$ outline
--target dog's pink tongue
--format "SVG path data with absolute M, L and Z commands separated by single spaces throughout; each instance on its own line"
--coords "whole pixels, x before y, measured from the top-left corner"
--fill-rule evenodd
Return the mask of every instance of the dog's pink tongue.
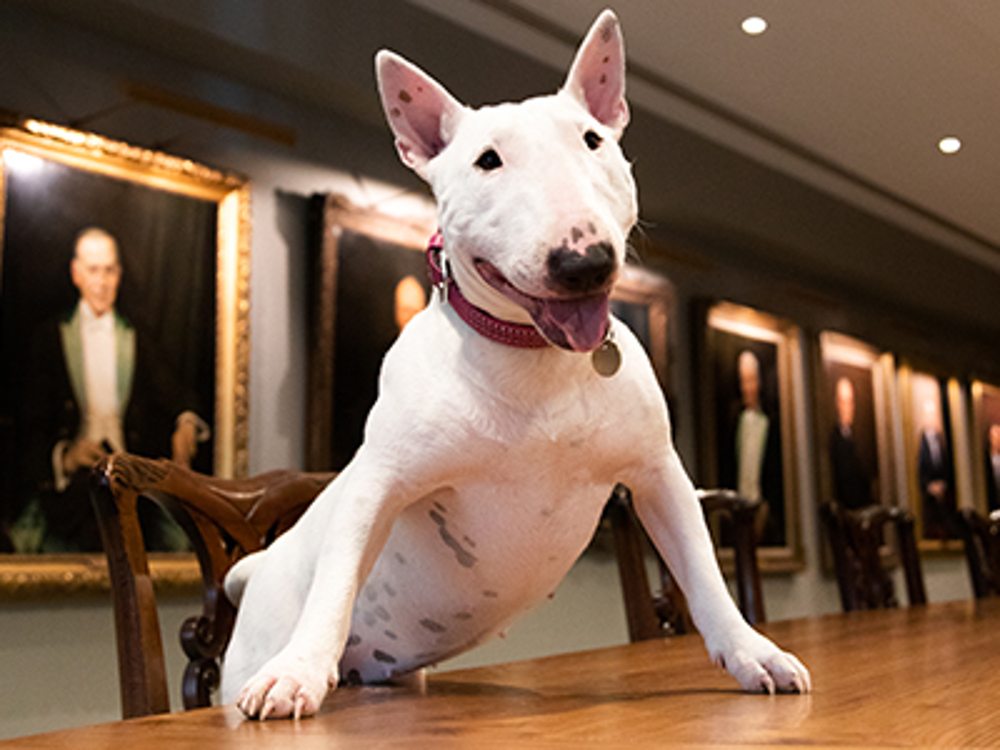
M 597 348 L 605 338 L 609 323 L 609 295 L 605 293 L 582 298 L 567 300 L 549 299 L 539 300 L 541 303 L 531 314 L 536 326 L 550 342 L 563 348 L 587 353 Z

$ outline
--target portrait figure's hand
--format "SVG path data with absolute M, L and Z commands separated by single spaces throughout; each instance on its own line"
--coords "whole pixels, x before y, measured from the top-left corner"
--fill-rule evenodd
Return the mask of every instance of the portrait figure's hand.
M 99 443 L 85 438 L 81 438 L 70 445 L 63 455 L 63 470 L 67 475 L 71 475 L 80 469 L 91 468 L 109 454 Z
M 172 461 L 189 469 L 197 448 L 197 431 L 195 423 L 191 420 L 181 419 L 172 436 Z

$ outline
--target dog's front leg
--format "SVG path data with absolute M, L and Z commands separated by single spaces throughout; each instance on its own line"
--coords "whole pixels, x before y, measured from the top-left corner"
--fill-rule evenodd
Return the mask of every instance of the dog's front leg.
M 714 662 L 726 668 L 747 691 L 808 692 L 812 686 L 809 672 L 795 656 L 783 651 L 747 624 L 730 596 L 716 559 L 714 549 L 695 490 L 676 453 L 671 448 L 660 464 L 637 475 L 631 484 L 636 511 L 685 595 L 694 621 Z
M 351 612 L 355 598 L 385 543 L 400 509 L 398 488 L 390 489 L 377 482 L 359 465 L 352 464 L 315 502 L 315 514 L 312 509 L 287 536 L 280 564 L 269 571 L 256 571 L 253 575 L 270 575 L 277 578 L 288 575 L 305 577 L 306 592 L 301 611 L 287 644 L 249 679 L 240 692 L 236 703 L 245 715 L 262 719 L 307 716 L 316 712 L 329 689 L 336 687 L 339 678 L 338 666 L 349 632 Z M 294 587 L 297 581 L 287 580 L 285 586 Z M 250 579 L 249 588 L 257 581 Z

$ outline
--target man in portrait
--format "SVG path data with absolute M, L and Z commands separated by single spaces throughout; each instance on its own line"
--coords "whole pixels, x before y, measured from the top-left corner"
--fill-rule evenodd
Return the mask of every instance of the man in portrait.
M 831 432 L 829 442 L 829 450 L 834 486 L 834 497 L 841 505 L 852 509 L 864 507 L 873 504 L 870 475 L 859 455 L 855 430 L 856 402 L 854 385 L 848 377 L 844 376 L 837 380 L 835 388 L 835 411 L 838 419 Z
M 949 448 L 944 433 L 940 404 L 937 399 L 928 397 L 922 404 L 922 422 L 918 454 L 918 478 L 922 501 L 924 538 L 943 540 L 959 537 L 954 484 L 954 470 Z
M 177 382 L 154 344 L 115 308 L 122 272 L 117 240 L 102 228 L 90 227 L 77 234 L 69 272 L 79 297 L 76 306 L 38 327 L 31 341 L 21 421 L 24 444 L 23 474 L 28 503 L 14 527 L 15 544 L 21 552 L 85 552 L 101 550 L 101 541 L 87 491 L 87 472 L 111 452 L 127 450 L 148 457 L 168 457 L 188 467 L 199 443 L 209 438 L 209 427 L 198 415 L 194 398 Z M 151 549 L 169 550 L 183 548 L 183 533 L 164 513 L 146 500 L 140 510 L 144 532 Z
M 775 415 L 765 408 L 762 397 L 762 377 L 760 360 L 753 351 L 744 348 L 737 357 L 737 375 L 740 401 L 735 405 L 731 419 L 731 442 L 728 447 L 730 458 L 720 461 L 720 479 L 723 486 L 733 488 L 743 497 L 762 502 L 757 518 L 758 538 L 764 543 L 775 543 L 780 537 L 780 529 L 775 529 L 771 535 L 766 532 L 773 526 L 783 523 L 783 514 L 771 515 L 777 510 L 781 510 L 783 484 L 780 441 L 780 424 Z

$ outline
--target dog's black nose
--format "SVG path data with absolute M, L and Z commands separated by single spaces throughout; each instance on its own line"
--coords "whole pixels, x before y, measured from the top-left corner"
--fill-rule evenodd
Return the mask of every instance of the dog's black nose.
M 551 284 L 562 292 L 581 294 L 598 290 L 606 285 L 616 269 L 616 261 L 614 249 L 608 241 L 588 245 L 582 253 L 563 246 L 551 251 L 548 258 L 548 273 Z

